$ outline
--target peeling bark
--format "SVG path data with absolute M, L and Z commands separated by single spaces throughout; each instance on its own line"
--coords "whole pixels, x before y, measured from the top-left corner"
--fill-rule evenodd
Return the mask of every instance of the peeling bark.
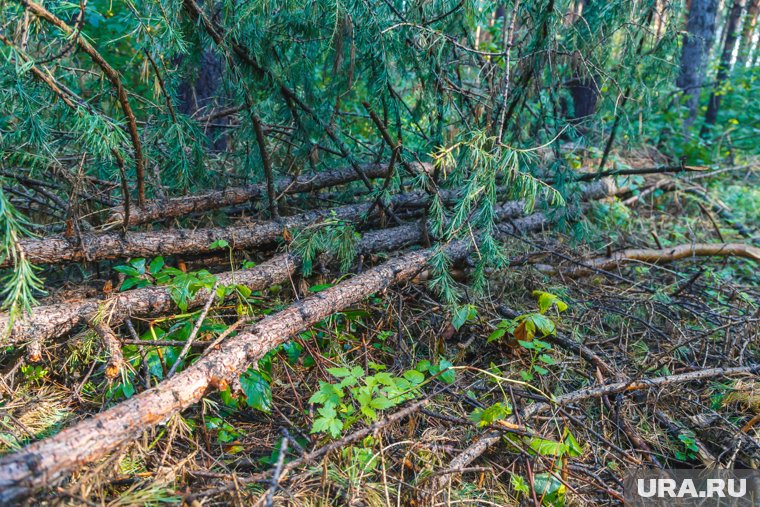
M 121 346 L 121 342 L 109 326 L 109 325 L 102 321 L 96 322 L 92 320 L 89 324 L 95 332 L 99 335 L 108 356 L 108 360 L 106 365 L 105 374 L 106 378 L 111 379 L 118 377 L 124 362 Z

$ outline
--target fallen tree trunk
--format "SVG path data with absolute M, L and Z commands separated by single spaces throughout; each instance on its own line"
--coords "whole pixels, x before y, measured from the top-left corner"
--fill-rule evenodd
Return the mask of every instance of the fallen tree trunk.
M 79 238 L 60 236 L 24 239 L 19 242 L 26 257 L 32 264 L 55 264 L 67 262 L 95 261 L 120 258 L 139 257 L 152 257 L 160 255 L 201 254 L 222 249 L 217 242 L 223 239 L 233 249 L 246 249 L 270 243 L 281 237 L 286 229 L 300 228 L 327 218 L 350 221 L 357 221 L 373 209 L 372 203 L 362 203 L 323 210 L 315 210 L 277 220 L 242 225 L 196 229 L 178 229 L 165 231 L 116 233 L 84 233 Z M 411 192 L 393 197 L 390 204 L 395 208 L 418 208 L 429 204 L 429 196 L 422 192 Z M 588 200 L 610 196 L 616 191 L 609 178 L 583 186 L 581 199 Z M 524 201 L 515 201 L 501 205 L 502 211 L 507 208 L 511 211 L 511 216 L 518 216 L 524 208 Z M 457 197 L 456 192 L 445 192 L 442 196 L 444 202 L 453 202 Z M 0 260 L 0 268 L 12 266 L 12 258 Z
M 96 299 L 36 307 L 33 312 L 14 321 L 12 327 L 9 313 L 0 314 L 0 347 L 27 342 L 38 347 L 40 342 L 63 335 L 91 319 L 100 311 L 108 312 L 109 323 L 113 326 L 128 316 L 149 317 L 166 314 L 175 308 L 168 287 L 160 286 L 128 291 L 108 300 Z M 244 270 L 233 273 L 219 275 L 219 285 L 239 284 L 257 290 L 282 282 L 292 275 L 299 262 L 295 257 L 279 256 L 250 270 Z M 417 224 L 366 234 L 357 246 L 360 252 L 392 251 L 406 245 L 418 243 L 422 240 L 422 235 Z M 500 225 L 502 232 L 523 232 L 541 230 L 549 222 L 543 213 L 536 213 L 511 222 L 515 225 Z M 608 180 L 602 180 L 584 187 L 583 199 L 595 199 L 608 196 L 615 191 L 615 185 Z M 509 220 L 523 212 L 524 205 L 522 201 L 507 202 L 495 209 L 495 218 L 500 221 Z M 188 308 L 200 307 L 205 300 L 202 290 L 188 304 Z M 408 194 L 397 199 L 417 202 L 418 194 Z
M 235 187 L 199 195 L 147 201 L 140 207 L 131 207 L 129 215 L 129 224 L 133 225 L 182 216 L 192 213 L 213 210 L 266 197 L 266 183 L 242 187 Z M 302 193 L 344 184 L 357 180 L 358 176 L 352 167 L 337 170 L 280 179 L 275 184 L 276 195 Z M 377 178 L 386 176 L 388 168 L 387 164 L 372 164 L 361 167 L 368 178 Z M 121 207 L 112 208 L 108 223 L 123 223 L 125 210 Z
M 170 286 L 155 286 L 127 291 L 106 299 L 89 299 L 34 308 L 33 313 L 17 319 L 5 337 L 0 339 L 0 347 L 30 341 L 43 341 L 67 334 L 76 327 L 84 324 L 99 314 L 112 328 L 129 316 L 148 318 L 168 314 L 178 308 L 172 298 Z M 254 291 L 263 289 L 285 281 L 296 273 L 301 261 L 295 254 L 281 254 L 250 269 L 226 272 L 216 276 L 220 286 L 243 285 Z M 417 225 L 409 225 L 396 228 L 367 233 L 356 248 L 359 253 L 398 249 L 420 241 L 421 233 Z M 208 290 L 200 289 L 188 302 L 188 309 L 202 306 L 208 297 Z M 6 313 L 0 315 L 0 329 L 7 330 L 10 323 L 10 316 Z
M 724 243 L 708 244 L 698 243 L 696 244 L 686 244 L 660 249 L 628 249 L 617 252 L 608 257 L 600 257 L 583 261 L 582 266 L 565 273 L 570 276 L 583 276 L 589 274 L 595 269 L 609 270 L 622 264 L 638 261 L 647 263 L 660 264 L 691 257 L 716 256 L 733 256 L 747 258 L 756 262 L 760 263 L 760 248 L 740 243 Z
M 288 229 L 304 227 L 316 221 L 334 217 L 340 220 L 357 220 L 370 210 L 370 205 L 364 204 L 343 206 L 327 210 L 316 210 L 275 221 L 268 221 L 236 226 L 195 229 L 183 229 L 148 232 L 130 232 L 124 235 L 119 233 L 87 233 L 80 235 L 81 243 L 77 244 L 76 238 L 57 236 L 38 239 L 24 239 L 19 243 L 29 261 L 35 264 L 54 264 L 66 262 L 96 261 L 109 259 L 184 254 L 188 253 L 201 254 L 226 248 L 212 244 L 221 240 L 226 241 L 234 249 L 250 248 L 273 242 Z M 0 268 L 11 265 L 11 259 L 6 259 L 0 263 Z
M 283 311 L 265 318 L 234 338 L 228 338 L 218 347 L 179 374 L 165 381 L 161 384 L 50 438 L 33 444 L 14 454 L 0 459 L 0 503 L 14 501 L 28 496 L 38 489 L 57 481 L 85 464 L 100 458 L 127 442 L 136 438 L 146 429 L 167 420 L 173 415 L 199 401 L 210 389 L 225 389 L 230 382 L 234 382 L 249 364 L 254 363 L 270 350 L 285 342 L 294 334 L 388 286 L 410 278 L 423 269 L 435 249 L 427 249 L 406 254 L 292 305 Z M 452 259 L 461 259 L 468 253 L 468 243 L 457 242 L 445 248 Z M 540 229 L 548 222 L 544 214 L 534 214 L 522 220 L 522 226 Z M 499 227 L 513 233 L 521 227 L 519 220 Z M 384 244 L 389 231 L 379 231 L 376 240 L 380 244 Z M 416 228 L 417 239 L 423 232 Z
M 201 400 L 212 389 L 223 389 L 237 378 L 250 364 L 254 363 L 270 350 L 323 319 L 393 284 L 409 279 L 423 267 L 434 251 L 429 249 L 406 254 L 296 303 L 281 312 L 268 316 L 234 338 L 228 338 L 217 348 L 180 373 L 154 388 L 139 394 L 50 438 L 32 444 L 18 452 L 0 459 L 0 504 L 9 504 L 29 496 L 36 490 L 59 480 L 84 465 L 100 458 L 113 451 L 123 444 L 138 437 L 144 430 L 167 420 L 173 415 Z M 454 255 L 464 255 L 465 249 L 458 244 L 459 249 L 450 249 Z
M 118 326 L 126 317 L 150 318 L 168 314 L 178 309 L 171 295 L 171 286 L 157 286 L 130 290 L 105 299 L 94 298 L 65 303 L 35 307 L 32 313 L 15 320 L 11 326 L 9 313 L 0 314 L 0 330 L 6 334 L 0 337 L 0 347 L 28 342 L 30 347 L 36 350 L 40 348 L 40 343 L 67 334 L 77 327 L 85 324 L 99 314 L 113 327 Z M 285 282 L 297 272 L 301 261 L 295 254 L 281 254 L 250 269 L 226 272 L 216 275 L 220 286 L 243 285 L 254 291 Z M 385 251 L 396 251 L 407 246 L 420 243 L 423 238 L 418 223 L 394 228 L 369 232 L 364 235 L 357 246 L 357 254 Z M 544 214 L 537 213 L 512 221 L 510 225 L 500 223 L 498 231 L 511 233 L 540 230 L 548 224 Z M 208 295 L 206 289 L 201 289 L 186 303 L 189 310 L 203 305 Z M 503 220 L 514 216 L 515 207 L 512 202 L 497 209 L 497 218 Z M 35 354 L 35 360 L 41 359 L 41 354 Z

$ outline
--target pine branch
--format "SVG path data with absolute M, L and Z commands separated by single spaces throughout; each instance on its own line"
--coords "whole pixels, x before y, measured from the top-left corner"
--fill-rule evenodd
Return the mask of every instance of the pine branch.
M 61 30 L 68 35 L 73 36 L 79 46 L 103 72 L 112 84 L 116 91 L 118 100 L 125 115 L 128 125 L 128 131 L 133 145 L 136 170 L 138 204 L 142 205 L 145 201 L 145 192 L 144 173 L 145 161 L 137 127 L 136 119 L 130 104 L 127 92 L 121 81 L 118 73 L 83 36 L 63 21 L 42 6 L 29 0 L 20 0 L 21 4 L 36 16 Z

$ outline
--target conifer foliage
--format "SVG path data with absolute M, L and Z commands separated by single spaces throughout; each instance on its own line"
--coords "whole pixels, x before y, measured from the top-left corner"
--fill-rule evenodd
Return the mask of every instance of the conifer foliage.
M 5 0 L 0 7 L 0 389 L 42 387 L 65 337 L 75 342 L 57 383 L 75 369 L 78 383 L 70 399 L 100 406 L 78 425 L 49 424 L 23 441 L 2 437 L 0 453 L 0 504 L 25 498 L 68 476 L 200 402 L 199 427 L 217 432 L 226 446 L 243 439 L 223 416 L 250 408 L 269 414 L 275 409 L 273 363 L 319 375 L 319 392 L 298 399 L 298 414 L 317 424 L 295 438 L 286 433 L 271 460 L 275 473 L 262 502 L 271 506 L 282 474 L 329 453 L 358 426 L 394 424 L 429 402 L 458 388 L 473 410 L 466 418 L 439 417 L 492 432 L 450 461 L 457 474 L 503 437 L 526 456 L 557 459 L 543 473 L 510 472 L 513 496 L 552 506 L 563 504 L 568 461 L 584 454 L 568 425 L 555 440 L 543 439 L 515 410 L 513 386 L 531 404 L 525 416 L 597 397 L 611 410 L 612 390 L 567 394 L 556 351 L 561 346 L 597 367 L 595 374 L 569 383 L 634 379 L 646 372 L 657 386 L 756 371 L 754 348 L 723 352 L 727 359 L 689 358 L 686 350 L 720 330 L 750 326 L 758 291 L 746 288 L 750 263 L 758 262 L 756 174 L 758 4 L 757 0 L 534 0 L 78 0 Z M 570 325 L 561 318 L 626 306 L 632 291 L 653 315 L 622 315 L 644 328 L 616 370 L 583 344 L 594 325 L 607 332 L 623 317 Z M 415 308 L 436 332 L 434 345 L 404 345 L 403 304 L 382 292 L 404 283 L 422 283 L 427 309 Z M 730 258 L 721 268 L 667 272 L 675 279 L 665 287 L 648 269 L 703 256 Z M 478 336 L 484 347 L 500 346 L 498 361 L 455 366 Z M 412 496 L 424 503 L 443 491 L 442 474 L 426 469 Z M 350 308 L 370 298 L 397 327 L 373 330 L 369 312 Z M 591 295 L 603 279 L 625 287 L 614 301 Z M 656 455 L 626 422 L 617 427 L 644 456 Z M 489 406 L 457 382 L 468 374 L 488 392 Z M 531 304 L 536 293 L 540 311 L 513 312 L 506 296 Z M 670 375 L 681 359 L 704 373 Z M 296 461 L 284 463 L 289 441 L 304 451 Z M 721 276 L 737 282 L 729 298 L 720 291 Z M 361 348 L 363 365 L 337 364 Z M 676 337 L 667 352 L 645 341 Z M 392 366 L 374 363 L 372 354 L 394 354 Z M 526 266 L 520 284 L 504 273 Z M 371 351 L 359 334 L 377 330 Z M 307 454 L 305 446 L 328 439 L 334 442 Z M 472 328 L 470 342 L 446 343 Z M 724 173 L 746 169 L 743 184 Z M 511 361 L 525 363 L 510 373 L 499 368 Z M 696 442 L 680 455 L 694 462 Z M 648 202 L 649 224 L 635 207 Z M 552 229 L 551 241 L 528 236 Z M 599 275 L 583 288 L 572 280 Z M 206 402 L 220 416 L 208 423 Z M 693 290 L 704 307 L 684 298 Z M 684 199 L 662 203 L 664 193 Z

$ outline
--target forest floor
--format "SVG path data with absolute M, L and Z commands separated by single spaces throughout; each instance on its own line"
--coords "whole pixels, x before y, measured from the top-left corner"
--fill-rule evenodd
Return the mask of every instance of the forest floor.
M 639 262 L 579 269 L 586 259 L 608 256 L 624 248 L 666 249 L 681 244 L 747 242 L 715 210 L 730 210 L 735 221 L 751 228 L 760 223 L 760 174 L 742 167 L 694 181 L 690 172 L 674 188 L 668 175 L 618 177 L 618 186 L 630 186 L 631 193 L 593 204 L 583 232 L 558 229 L 509 239 L 511 266 L 488 273 L 488 284 L 480 294 L 467 294 L 467 304 L 452 315 L 425 285 L 425 271 L 411 282 L 387 289 L 301 333 L 258 363 L 261 379 L 249 378 L 244 387 L 249 404 L 215 393 L 101 461 L 74 474 L 69 481 L 37 496 L 33 504 L 126 506 L 183 503 L 190 505 L 604 505 L 621 502 L 623 472 L 633 466 L 662 465 L 680 469 L 720 464 L 756 468 L 760 463 L 760 383 L 752 373 L 691 379 L 688 373 L 760 365 L 760 291 L 756 261 L 734 256 L 688 257 L 668 263 Z M 107 359 L 92 331 L 84 330 L 60 342 L 45 343 L 41 361 L 34 365 L 18 354 L 0 355 L 0 384 L 6 392 L 0 405 L 0 453 L 5 454 L 81 420 L 142 389 L 137 370 L 134 385 L 108 379 L 102 372 Z M 300 282 L 273 287 L 249 297 L 253 314 L 266 315 L 337 282 L 328 272 Z M 402 377 L 417 387 L 394 406 L 368 406 L 359 385 L 389 386 Z M 97 293 L 109 281 L 93 272 L 71 290 L 63 288 L 48 297 L 63 302 Z M 236 306 L 217 307 L 200 331 L 198 346 L 211 343 L 220 325 L 236 321 Z M 193 325 L 184 315 L 174 315 L 151 322 L 170 331 L 147 339 L 169 340 L 173 331 Z M 166 370 L 163 355 L 177 353 L 175 346 L 156 347 L 150 367 Z M 566 395 L 617 383 L 624 387 L 559 401 Z M 140 357 L 138 346 L 125 340 L 125 358 Z M 187 270 L 209 267 L 209 258 L 187 262 Z M 329 396 L 338 397 L 339 412 L 323 406 Z M 661 384 L 636 386 L 637 380 L 663 378 Z M 230 259 L 215 258 L 219 271 L 229 269 Z M 698 185 L 706 201 L 687 190 Z M 232 263 L 239 266 L 245 254 L 236 253 Z M 475 448 L 490 437 L 492 445 Z M 367 266 L 381 259 L 365 258 Z M 652 160 L 636 161 L 645 168 Z

